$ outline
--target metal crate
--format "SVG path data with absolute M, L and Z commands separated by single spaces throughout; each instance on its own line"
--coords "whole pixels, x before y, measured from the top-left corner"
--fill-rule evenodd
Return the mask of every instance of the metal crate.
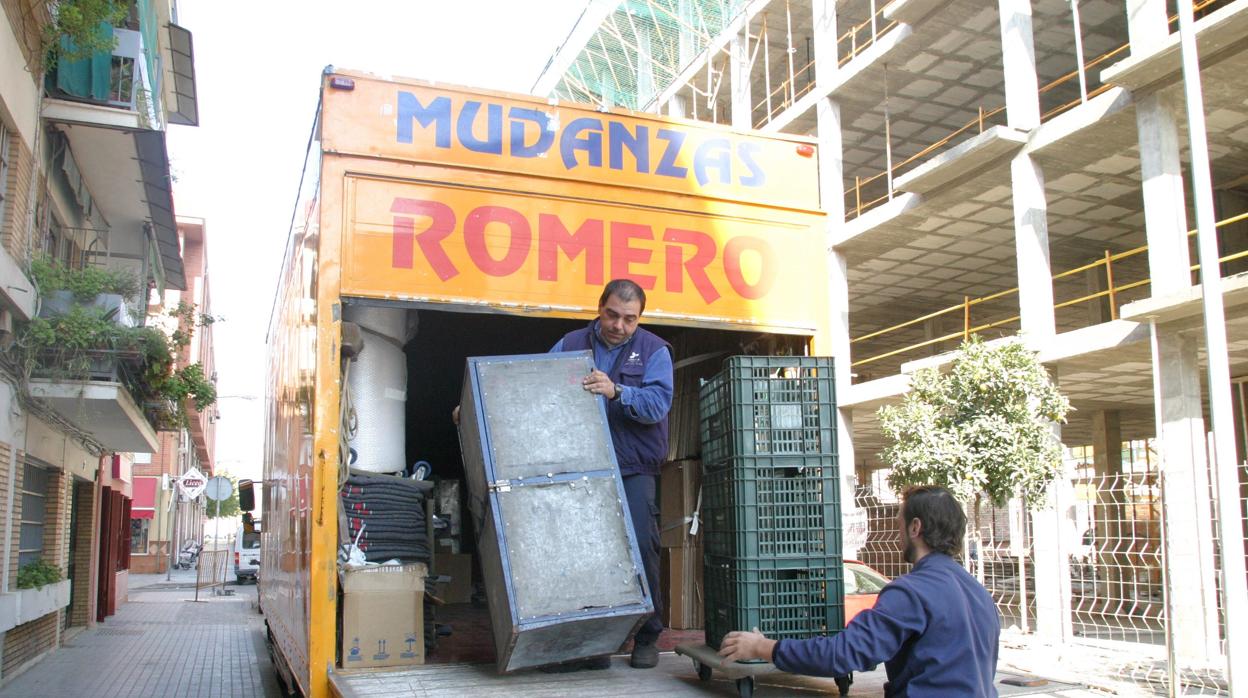
M 844 629 L 844 566 L 840 556 L 778 560 L 721 558 L 707 555 L 704 568 L 706 642 L 717 649 L 724 636 L 730 631 L 758 629 L 770 639 L 798 639 L 835 634 Z
M 603 400 L 581 389 L 581 379 L 594 368 L 590 351 L 555 354 L 468 358 L 461 404 L 460 435 L 471 510 L 480 531 L 479 550 L 495 640 L 498 669 L 501 673 L 615 652 L 653 609 L 613 450 Z
M 708 470 L 717 467 L 727 458 L 755 455 L 815 455 L 835 453 L 836 408 L 833 376 L 834 362 L 831 357 L 735 356 L 725 361 L 725 369 L 704 384 L 700 391 L 700 408 L 702 459 Z
M 842 523 L 839 474 L 835 456 L 777 457 L 737 457 L 723 463 L 723 467 L 703 474 L 701 519 L 705 530 L 704 547 L 708 555 L 743 558 L 796 557 L 840 555 L 842 551 Z

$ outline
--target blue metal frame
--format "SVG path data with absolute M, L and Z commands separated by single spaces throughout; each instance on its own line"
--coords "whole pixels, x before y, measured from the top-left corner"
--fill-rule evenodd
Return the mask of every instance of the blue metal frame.
M 596 477 L 614 475 L 618 500 L 623 508 L 623 518 L 630 547 L 629 551 L 643 592 L 643 603 L 614 607 L 604 613 L 600 610 L 588 610 L 527 620 L 520 619 L 517 614 L 513 579 L 506 544 L 506 528 L 501 518 L 497 491 L 489 491 L 489 506 L 496 533 L 500 539 L 501 561 L 513 628 L 534 629 L 581 618 L 596 617 L 611 617 L 654 612 L 653 596 L 648 584 L 639 552 L 639 547 L 608 426 L 606 400 L 600 396 L 598 403 L 601 427 L 606 431 L 611 471 L 602 470 L 554 474 L 548 477 L 507 480 L 511 485 L 519 487 L 581 480 L 587 476 Z M 595 368 L 591 350 L 540 354 L 510 355 L 467 358 L 469 377 L 478 405 L 483 404 L 477 365 L 486 358 L 491 362 L 508 361 L 521 362 L 573 357 L 585 359 L 588 367 L 587 374 Z M 482 453 L 486 471 L 487 487 L 495 481 L 493 441 L 482 409 L 476 409 L 476 418 L 479 431 L 486 446 Z

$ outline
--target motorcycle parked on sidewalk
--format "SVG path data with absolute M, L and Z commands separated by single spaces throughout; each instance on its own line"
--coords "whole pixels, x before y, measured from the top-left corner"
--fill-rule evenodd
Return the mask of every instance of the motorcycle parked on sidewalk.
M 191 569 L 196 565 L 201 547 L 199 543 L 195 541 L 190 541 L 179 553 L 177 562 L 174 565 L 175 569 Z

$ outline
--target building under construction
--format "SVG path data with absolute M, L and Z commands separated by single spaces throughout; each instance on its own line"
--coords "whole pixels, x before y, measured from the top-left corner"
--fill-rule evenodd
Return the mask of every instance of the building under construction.
M 975 557 L 984 582 L 999 600 L 1003 621 L 1027 641 L 1061 648 L 1054 666 L 1156 689 L 1225 688 L 1227 664 L 1245 656 L 1244 638 L 1227 638 L 1227 627 L 1243 627 L 1242 526 L 1219 526 L 1219 510 L 1243 515 L 1248 330 L 1248 104 L 1243 87 L 1248 64 L 1248 0 L 1198 0 L 1190 8 L 1161 0 L 946 0 L 594 0 L 534 86 L 535 94 L 818 138 L 822 204 L 826 211 L 834 353 L 838 361 L 839 452 L 847 495 L 856 487 L 858 509 L 847 512 L 846 531 L 862 531 L 845 550 L 895 574 L 902 571 L 884 534 L 891 496 L 883 487 L 878 407 L 900 401 L 915 369 L 946 364 L 964 338 L 1021 336 L 1052 372 L 1077 411 L 1060 428 L 1070 470 L 1053 493 L 1056 509 L 1012 518 L 1004 510 L 982 518 L 983 549 Z M 1217 257 L 1226 333 L 1206 330 L 1202 290 L 1215 284 L 1199 268 Z M 1223 484 L 1211 453 L 1220 440 Z M 1221 576 L 1224 559 L 1231 574 L 1229 594 Z M 1220 547 L 1220 530 L 1240 539 Z

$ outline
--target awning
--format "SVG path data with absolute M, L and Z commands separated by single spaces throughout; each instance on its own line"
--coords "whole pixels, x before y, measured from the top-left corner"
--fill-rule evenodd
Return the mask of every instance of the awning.
M 156 495 L 159 484 L 161 478 L 136 476 L 133 483 L 133 499 L 131 514 L 131 519 L 150 519 L 154 518 L 156 502 Z
M 165 132 L 142 127 L 133 111 L 85 103 L 46 98 L 44 102 L 44 119 L 55 124 L 68 140 L 75 164 L 86 181 L 93 200 L 114 232 L 131 231 L 136 235 L 150 223 L 158 251 L 157 260 L 167 288 L 187 290 L 175 218 Z

